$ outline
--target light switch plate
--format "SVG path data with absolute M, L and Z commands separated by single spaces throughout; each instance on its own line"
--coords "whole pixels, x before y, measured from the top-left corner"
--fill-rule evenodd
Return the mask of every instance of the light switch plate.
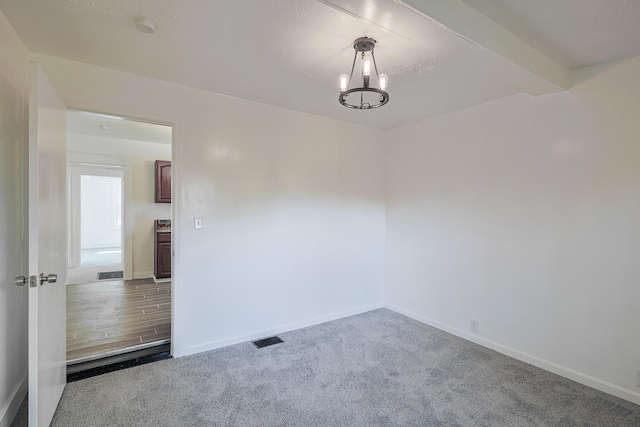
M 203 227 L 203 217 L 201 216 L 194 216 L 194 229 L 202 229 Z

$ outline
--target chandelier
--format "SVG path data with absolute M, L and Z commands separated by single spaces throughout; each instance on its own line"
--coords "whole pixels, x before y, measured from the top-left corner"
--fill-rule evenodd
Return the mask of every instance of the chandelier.
M 389 77 L 385 74 L 378 74 L 374 53 L 374 49 L 376 40 L 368 37 L 362 37 L 354 40 L 354 47 L 355 53 L 350 75 L 344 74 L 339 76 L 340 91 L 339 102 L 344 106 L 350 108 L 363 110 L 377 108 L 386 104 L 389 100 L 389 95 L 386 91 Z M 355 86 L 354 79 L 354 70 L 356 70 L 356 80 L 359 80 L 360 86 Z M 360 55 L 360 61 L 357 60 Z

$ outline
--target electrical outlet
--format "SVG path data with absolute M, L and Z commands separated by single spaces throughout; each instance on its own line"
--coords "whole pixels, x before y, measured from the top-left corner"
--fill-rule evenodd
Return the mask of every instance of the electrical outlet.
M 480 333 L 480 329 L 479 320 L 475 319 L 471 319 L 471 331 L 475 333 Z

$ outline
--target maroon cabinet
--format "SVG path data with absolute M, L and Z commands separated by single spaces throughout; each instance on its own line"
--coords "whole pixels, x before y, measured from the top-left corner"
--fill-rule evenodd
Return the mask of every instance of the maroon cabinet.
M 156 220 L 155 223 L 154 268 L 154 275 L 156 279 L 164 279 L 171 278 L 171 263 L 172 259 L 171 240 L 171 231 L 170 220 Z
M 170 278 L 171 276 L 171 232 L 166 233 L 157 233 L 155 264 L 155 275 L 157 279 Z
M 156 160 L 155 165 L 155 203 L 171 203 L 171 161 L 166 161 Z

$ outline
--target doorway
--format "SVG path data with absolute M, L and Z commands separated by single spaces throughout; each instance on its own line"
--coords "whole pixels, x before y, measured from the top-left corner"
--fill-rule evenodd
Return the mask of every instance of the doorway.
M 68 284 L 73 285 L 93 283 L 97 280 L 116 279 L 124 279 L 123 254 L 123 228 L 124 196 L 123 192 L 124 168 L 120 166 L 77 164 L 69 165 L 70 204 L 69 209 L 70 220 L 69 229 L 69 265 Z
M 154 278 L 154 229 L 157 219 L 171 224 L 171 203 L 155 203 L 155 161 L 171 161 L 172 127 L 110 115 L 73 110 L 68 110 L 67 118 L 69 266 L 70 279 L 67 288 L 67 372 L 74 372 L 87 363 L 93 366 L 114 357 L 121 361 L 134 354 L 161 346 L 165 352 L 171 339 L 171 280 L 157 284 Z

